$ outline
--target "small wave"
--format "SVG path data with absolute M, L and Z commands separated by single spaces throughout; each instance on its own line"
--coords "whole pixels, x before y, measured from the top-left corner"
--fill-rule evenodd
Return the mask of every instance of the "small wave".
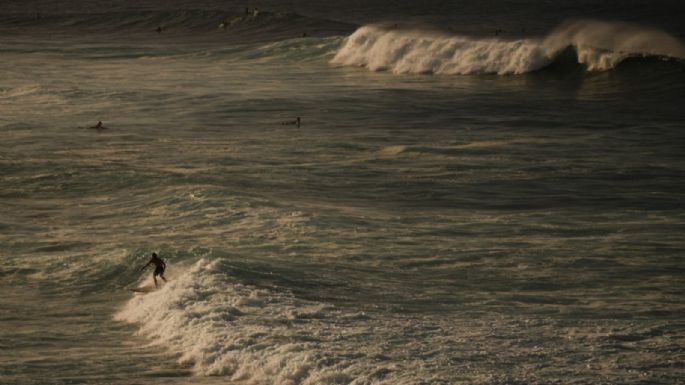
M 44 106 L 39 110 L 33 114 L 49 114 L 54 112 L 49 109 L 55 109 L 63 111 L 69 108 L 69 104 L 64 96 L 54 90 L 47 89 L 38 84 L 27 84 L 6 89 L 0 88 L 0 99 L 3 103 L 3 109 L 4 117 L 12 119 L 16 113 L 20 113 L 25 110 L 27 103 L 31 105 L 39 105 Z
M 39 84 L 30 84 L 29 85 L 25 85 L 17 87 L 6 89 L 0 89 L 0 98 L 8 99 L 26 96 L 33 95 L 41 92 L 42 88 Z
M 685 48 L 680 41 L 663 32 L 629 24 L 586 20 L 564 23 L 543 39 L 536 38 L 512 40 L 503 40 L 495 37 L 485 38 L 446 35 L 441 33 L 416 30 L 388 29 L 380 26 L 363 26 L 348 37 L 331 62 L 338 64 L 366 67 L 374 71 L 389 71 L 400 74 L 521 74 L 536 71 L 552 65 L 562 53 L 570 47 L 575 50 L 577 62 L 585 66 L 588 71 L 603 71 L 612 69 L 627 58 L 638 56 L 656 56 L 685 59 Z
M 261 60 L 261 61 L 290 59 L 299 61 L 318 60 L 322 58 L 330 58 L 335 52 L 340 45 L 342 37 L 326 37 L 324 38 L 300 38 L 284 40 L 270 43 L 254 47 L 246 47 L 240 50 L 229 48 L 223 48 L 206 52 L 206 56 L 219 57 L 228 57 L 246 60 Z

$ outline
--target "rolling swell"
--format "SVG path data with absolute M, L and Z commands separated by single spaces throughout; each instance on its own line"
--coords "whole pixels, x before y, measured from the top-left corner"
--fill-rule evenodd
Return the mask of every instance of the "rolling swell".
M 615 69 L 623 60 L 640 58 L 672 60 L 682 64 L 685 57 L 685 48 L 681 42 L 666 33 L 629 24 L 587 20 L 564 23 L 544 38 L 533 38 L 506 40 L 493 37 L 480 37 L 452 36 L 429 31 L 395 29 L 372 25 L 361 27 L 348 38 L 334 58 L 332 63 L 365 67 L 374 71 L 388 71 L 399 74 L 444 74 L 448 75 L 485 74 L 511 75 L 534 72 L 569 60 L 568 50 L 572 48 L 575 62 L 588 71 L 605 71 Z
M 104 33 L 108 34 L 152 32 L 159 28 L 166 33 L 194 33 L 221 32 L 243 35 L 255 34 L 275 40 L 306 34 L 310 36 L 326 36 L 349 33 L 355 28 L 352 24 L 308 17 L 293 13 L 286 13 L 262 11 L 257 13 L 243 14 L 218 10 L 189 10 L 150 11 L 126 11 L 95 13 L 76 13 L 39 16 L 32 14 L 19 14 L 0 16 L 3 30 L 8 33 L 35 33 L 39 31 L 70 33 Z

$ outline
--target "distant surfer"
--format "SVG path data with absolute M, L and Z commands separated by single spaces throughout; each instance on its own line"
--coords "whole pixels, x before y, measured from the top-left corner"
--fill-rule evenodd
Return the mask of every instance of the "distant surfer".
M 163 27 L 159 26 L 156 28 L 156 31 L 158 34 L 162 32 L 162 28 Z
M 301 121 L 300 117 L 299 116 L 293 121 L 285 121 L 280 124 L 285 125 L 297 125 L 298 129 L 300 127 Z
M 101 121 L 97 121 L 99 122 L 94 126 L 88 128 L 93 129 L 101 130 L 106 129 L 108 128 L 104 126 L 103 126 Z
M 152 257 L 146 265 L 141 268 L 141 271 L 145 269 L 149 265 L 153 264 L 156 266 L 153 275 L 153 279 L 156 287 L 158 286 L 156 276 L 160 276 L 166 283 L 167 279 L 163 276 L 166 266 L 165 262 L 160 258 L 158 257 L 156 253 L 152 253 Z

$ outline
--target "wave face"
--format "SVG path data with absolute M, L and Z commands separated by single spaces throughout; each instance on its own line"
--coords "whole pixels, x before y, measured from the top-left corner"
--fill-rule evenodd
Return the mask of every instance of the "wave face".
M 569 47 L 575 48 L 578 63 L 584 65 L 588 71 L 601 71 L 613 69 L 626 58 L 638 56 L 657 56 L 679 59 L 685 58 L 685 48 L 681 42 L 666 33 L 629 24 L 582 20 L 564 23 L 543 39 L 529 39 L 507 40 L 495 38 L 477 38 L 462 36 L 449 36 L 435 32 L 415 30 L 388 29 L 380 26 L 365 26 L 360 28 L 349 37 L 334 58 L 333 63 L 366 67 L 374 71 L 387 71 L 404 74 L 523 74 L 544 68 L 553 63 L 562 52 Z
M 407 317 L 401 320 L 369 316 L 361 311 L 349 311 L 326 303 L 296 298 L 290 292 L 241 283 L 237 276 L 247 273 L 221 259 L 211 261 L 203 259 L 158 291 L 131 299 L 115 318 L 122 321 L 140 324 L 140 333 L 180 354 L 179 363 L 192 365 L 197 375 L 222 376 L 252 384 L 294 384 L 311 385 L 334 384 L 413 384 L 429 378 L 444 380 L 449 377 L 449 369 L 430 370 L 422 369 L 423 363 L 439 350 L 451 349 L 447 341 L 458 333 L 443 325 L 438 328 L 426 318 L 420 320 Z M 404 354 L 408 345 L 415 356 L 404 358 L 401 365 L 395 360 Z M 425 334 L 422 340 L 412 339 L 412 333 Z M 398 337 L 406 344 L 398 344 Z

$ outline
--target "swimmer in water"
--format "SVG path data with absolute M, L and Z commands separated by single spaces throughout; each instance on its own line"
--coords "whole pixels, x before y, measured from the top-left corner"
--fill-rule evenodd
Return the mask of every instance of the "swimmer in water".
M 300 117 L 299 116 L 293 121 L 285 121 L 280 124 L 285 125 L 297 125 L 298 129 L 300 127 L 301 121 Z
M 97 121 L 99 122 L 94 126 L 88 128 L 92 129 L 96 129 L 98 130 L 107 129 L 107 127 L 103 126 L 101 121 Z
M 159 275 L 166 283 L 167 281 L 165 277 L 164 278 L 164 273 L 166 266 L 165 262 L 160 258 L 158 257 L 156 253 L 152 253 L 152 257 L 146 265 L 141 268 L 141 271 L 145 269 L 149 265 L 153 264 L 156 266 L 153 274 L 153 278 L 156 288 L 158 285 L 156 278 Z

